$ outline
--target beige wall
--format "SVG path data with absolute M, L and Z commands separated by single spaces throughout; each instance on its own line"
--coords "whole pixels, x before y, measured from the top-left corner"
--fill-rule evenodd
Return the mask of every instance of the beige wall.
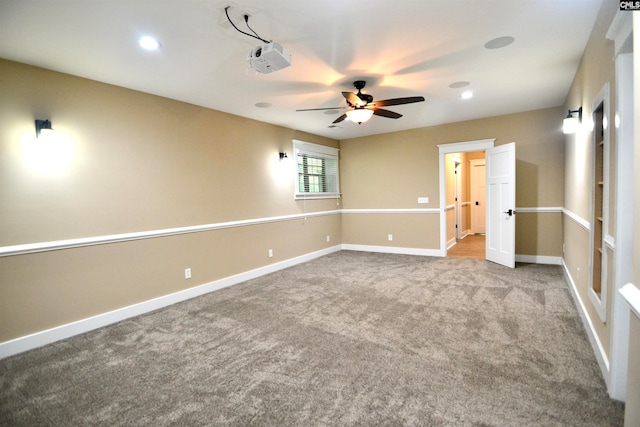
M 593 175 L 592 171 L 593 153 L 593 136 L 589 125 L 592 115 L 592 104 L 605 84 L 609 83 L 609 99 L 610 111 L 614 111 L 615 99 L 615 71 L 613 42 L 606 39 L 606 33 L 618 8 L 618 3 L 614 1 L 605 1 L 592 32 L 579 68 L 567 98 L 565 110 L 583 108 L 583 128 L 575 134 L 566 136 L 565 168 L 564 185 L 565 200 L 564 208 L 588 223 L 591 223 Z M 569 216 L 565 216 L 564 239 L 566 248 L 564 258 L 567 270 L 576 286 L 578 293 L 607 356 L 610 357 L 611 323 L 602 321 L 588 295 L 590 276 L 590 230 L 581 226 Z M 607 130 L 611 149 L 610 168 L 615 171 L 615 127 L 609 126 Z M 612 276 L 608 273 L 607 318 L 611 318 L 610 310 L 612 298 Z M 612 213 L 616 197 L 612 192 L 608 208 Z M 608 231 L 614 230 L 611 223 Z M 607 255 L 616 255 L 607 251 Z
M 363 214 L 356 214 L 348 213 L 342 215 L 342 235 L 344 244 L 355 245 L 379 246 L 422 249 L 437 248 L 439 244 L 439 234 L 430 231 L 439 229 L 439 216 L 435 214 L 416 214 L 412 213 L 390 214 L 385 213 Z M 388 241 L 389 233 L 393 236 L 393 241 Z
M 88 238 L 292 215 L 303 215 L 287 220 L 148 239 L 0 257 L 0 343 L 23 336 L 344 243 L 356 245 L 427 249 L 439 249 L 439 213 L 341 214 L 336 209 L 438 209 L 438 144 L 492 138 L 498 143 L 518 142 L 518 205 L 530 207 L 562 206 L 563 195 L 560 181 L 563 175 L 562 140 L 559 130 L 560 107 L 343 141 L 335 141 L 171 100 L 0 59 L 0 138 L 2 154 L 0 158 L 0 246 L 4 248 L 63 240 Z M 293 138 L 340 148 L 342 200 L 294 201 L 291 165 L 279 162 L 278 151 L 290 151 Z M 74 155 L 67 167 L 55 174 L 44 174 L 29 168 L 23 149 L 34 141 L 34 119 L 51 119 L 56 132 L 67 140 Z M 519 218 L 518 253 L 560 256 L 562 239 L 537 225 L 555 214 L 532 214 Z M 337 212 L 303 219 L 305 212 Z M 183 279 L 186 267 L 192 268 L 192 280 Z M 430 197 L 430 204 L 417 204 L 417 197 Z M 267 250 L 273 248 L 274 258 L 268 258 Z
M 292 195 L 293 175 L 280 173 L 285 164 L 278 162 L 279 150 L 291 151 L 292 139 L 296 138 L 338 147 L 338 142 L 159 97 L 2 60 L 0 72 L 3 88 L 1 125 L 3 148 L 2 169 L 6 177 L 1 183 L 3 201 L 0 212 L 0 245 L 7 245 L 204 224 L 250 218 L 299 213 L 304 209 L 315 210 L 335 209 L 335 201 L 295 202 Z M 54 128 L 71 142 L 76 155 L 69 168 L 55 176 L 43 175 L 29 170 L 21 154 L 25 141 L 34 136 L 34 118 L 51 118 Z
M 438 144 L 442 144 L 496 138 L 496 145 L 516 141 L 516 167 L 517 191 L 516 206 L 521 207 L 563 207 L 564 139 L 560 129 L 563 108 L 552 108 L 541 110 L 378 135 L 341 141 L 341 181 L 344 209 L 388 209 L 439 208 L 439 197 Z M 561 213 L 531 213 L 518 217 L 516 244 L 516 254 L 560 257 L 562 253 Z M 366 221 L 373 230 L 389 226 L 376 220 L 377 214 L 361 213 L 358 218 Z M 396 228 L 404 230 L 403 235 L 410 235 L 412 231 L 401 215 L 396 218 Z M 432 221 L 433 227 L 425 231 L 429 236 L 439 236 L 439 222 Z M 372 244 L 381 245 L 387 244 L 385 232 L 379 232 L 380 239 Z M 439 249 L 439 240 L 433 237 L 431 246 L 421 247 L 425 249 Z M 417 203 L 417 197 L 429 197 L 430 203 L 426 205 Z M 396 246 L 409 247 L 409 242 L 397 241 Z M 451 191 L 447 189 L 447 201 Z M 434 215 L 426 212 L 423 216 Z
M 171 100 L 0 59 L 0 196 L 0 243 L 1 247 L 83 238 L 276 217 L 340 209 L 335 200 L 294 201 L 291 156 L 286 163 L 279 160 L 278 151 L 292 152 L 292 138 L 338 147 L 339 142 Z M 327 215 L 170 236 L 21 255 L 0 257 L 0 342 L 43 330 L 223 278 L 339 244 L 342 239 L 339 212 Z M 57 134 L 64 137 L 74 152 L 72 162 L 56 174 L 31 169 L 23 150 L 35 141 L 34 119 L 50 119 Z M 192 268 L 193 278 L 184 280 L 184 268 Z M 274 258 L 268 258 L 268 249 L 273 249 Z
M 591 102 L 605 82 L 611 83 L 611 106 L 616 104 L 612 44 L 604 36 L 619 2 L 605 0 L 564 107 L 560 107 L 341 141 L 335 141 L 183 103 L 0 59 L 0 247 L 91 237 L 319 212 L 327 214 L 177 235 L 0 257 L 0 343 L 24 336 L 340 244 L 430 249 L 439 249 L 439 215 L 432 213 L 339 213 L 336 209 L 439 209 L 438 144 L 496 138 L 496 144 L 517 142 L 517 207 L 561 207 L 589 222 L 591 213 L 591 153 L 587 134 L 562 137 L 559 122 L 568 109 L 582 105 L 586 119 L 591 116 Z M 589 232 L 570 217 L 555 213 L 520 213 L 517 218 L 516 253 L 525 255 L 562 256 L 602 347 L 610 353 L 611 322 L 601 322 L 587 295 L 589 260 Z M 293 138 L 340 148 L 342 200 L 311 200 L 299 203 L 293 199 L 293 177 L 277 156 L 278 151 L 290 151 Z M 69 165 L 56 173 L 43 174 L 29 167 L 24 149 L 33 143 L 35 119 L 51 119 L 59 135 L 64 135 L 73 155 Z M 633 319 L 631 325 L 628 407 L 637 408 L 640 395 L 637 366 L 640 359 L 639 320 Z M 640 285 L 640 222 L 634 222 L 633 282 Z M 635 169 L 634 218 L 640 218 L 640 171 Z M 640 82 L 635 72 L 635 123 L 640 123 Z M 640 411 L 626 411 L 626 425 L 639 425 Z M 634 13 L 635 45 L 640 45 L 640 15 Z M 640 126 L 635 126 L 635 146 L 640 148 Z M 185 281 L 182 271 L 190 266 L 194 277 Z M 430 197 L 429 205 L 417 204 L 417 197 Z M 610 128 L 610 142 L 615 153 L 615 130 Z M 640 164 L 640 149 L 635 149 L 635 164 Z M 635 70 L 640 69 L 640 59 L 635 55 Z M 610 267 L 616 253 L 609 251 Z M 273 248 L 273 259 L 266 255 Z

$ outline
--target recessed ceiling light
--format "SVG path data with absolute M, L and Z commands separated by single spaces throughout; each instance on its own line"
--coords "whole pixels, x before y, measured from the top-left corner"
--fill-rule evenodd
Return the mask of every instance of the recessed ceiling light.
M 153 38 L 148 36 L 144 36 L 146 37 L 142 37 L 139 41 L 139 45 L 143 48 L 147 50 L 156 50 L 160 48 L 162 46 L 160 42 Z
M 509 45 L 515 41 L 514 37 L 509 36 L 505 36 L 503 37 L 499 37 L 494 39 L 487 42 L 484 46 L 487 49 L 497 49 L 505 47 Z
M 273 105 L 270 103 L 264 102 L 260 102 L 255 104 L 255 107 L 260 108 L 269 108 Z
M 461 88 L 469 85 L 471 83 L 467 81 L 457 81 L 459 82 L 455 82 L 449 85 L 449 88 Z
M 462 92 L 460 96 L 463 99 L 469 99 L 473 97 L 473 92 L 471 90 L 467 90 L 467 91 Z

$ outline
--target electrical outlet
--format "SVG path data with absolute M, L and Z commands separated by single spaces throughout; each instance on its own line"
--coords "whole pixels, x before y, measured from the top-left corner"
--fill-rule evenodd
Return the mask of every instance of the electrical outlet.
M 191 277 L 191 268 L 186 268 L 184 271 L 185 280 L 186 279 L 190 279 Z
M 390 234 L 388 236 L 388 241 L 392 241 L 393 240 L 393 236 L 394 235 Z
M 326 241 L 329 242 L 330 242 L 330 235 L 327 235 L 326 237 Z
M 273 251 L 274 250 L 270 249 L 268 251 L 268 257 L 271 258 L 273 257 Z

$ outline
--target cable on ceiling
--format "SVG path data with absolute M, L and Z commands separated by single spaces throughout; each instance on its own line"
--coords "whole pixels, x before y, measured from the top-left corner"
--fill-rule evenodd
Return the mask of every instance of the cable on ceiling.
M 243 34 L 259 40 L 265 43 L 270 43 L 271 41 L 266 40 L 260 37 L 249 25 L 249 15 L 247 14 L 244 15 L 244 18 L 246 26 L 254 33 L 252 34 L 241 30 L 234 24 L 229 15 L 228 10 L 231 6 L 227 6 L 226 8 L 225 6 L 225 13 L 228 20 L 233 27 L 234 28 L 239 32 Z

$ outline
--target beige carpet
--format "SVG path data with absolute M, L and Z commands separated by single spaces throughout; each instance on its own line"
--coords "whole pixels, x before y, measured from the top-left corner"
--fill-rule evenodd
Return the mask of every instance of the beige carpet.
M 521 264 L 514 271 L 482 260 L 420 257 L 343 251 L 149 314 L 0 361 L 0 425 L 21 426 L 247 425 L 296 426 L 622 426 L 624 405 L 610 400 L 559 267 Z

